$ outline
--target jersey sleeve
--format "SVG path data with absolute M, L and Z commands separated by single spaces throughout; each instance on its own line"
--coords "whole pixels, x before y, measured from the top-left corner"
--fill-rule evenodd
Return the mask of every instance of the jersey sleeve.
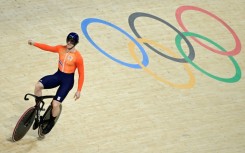
M 84 81 L 84 64 L 82 56 L 80 54 L 79 52 L 77 55 L 76 67 L 77 65 L 79 77 L 78 78 L 78 86 L 77 91 L 81 91 Z
M 59 46 L 51 46 L 44 44 L 35 42 L 34 45 L 35 46 L 43 50 L 57 53 L 58 51 L 59 53 Z

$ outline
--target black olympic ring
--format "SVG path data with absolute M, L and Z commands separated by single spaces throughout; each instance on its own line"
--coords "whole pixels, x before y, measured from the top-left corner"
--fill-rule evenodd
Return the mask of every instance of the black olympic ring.
M 132 14 L 131 14 L 128 19 L 129 25 L 131 29 L 136 36 L 136 37 L 141 38 L 142 38 L 137 31 L 134 25 L 134 22 L 136 18 L 141 17 L 148 17 L 159 21 L 165 24 L 171 28 L 175 31 L 183 38 L 187 45 L 189 49 L 189 53 L 188 58 L 192 61 L 194 60 L 195 56 L 195 52 L 193 47 L 187 38 L 177 29 L 172 25 L 166 21 L 160 18 L 150 14 L 140 12 L 136 12 Z M 181 63 L 187 63 L 187 61 L 183 58 L 175 58 L 162 53 L 147 43 L 144 43 L 146 46 L 161 56 L 162 56 L 168 59 Z

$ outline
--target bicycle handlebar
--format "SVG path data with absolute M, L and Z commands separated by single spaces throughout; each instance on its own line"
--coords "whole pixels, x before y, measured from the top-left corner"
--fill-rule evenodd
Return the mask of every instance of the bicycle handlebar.
M 42 101 L 43 99 L 54 98 L 54 95 L 40 96 L 41 97 L 28 93 L 24 96 L 24 100 L 28 100 L 30 99 L 26 97 L 29 96 L 35 97 L 34 98 Z

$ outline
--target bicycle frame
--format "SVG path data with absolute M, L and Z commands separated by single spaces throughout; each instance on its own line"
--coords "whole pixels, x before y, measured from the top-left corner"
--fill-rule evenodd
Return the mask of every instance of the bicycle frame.
M 44 120 L 45 120 L 46 113 L 50 111 L 52 106 L 50 104 L 46 111 L 45 110 L 44 108 L 45 102 L 42 100 L 46 99 L 53 98 L 55 97 L 53 95 L 43 96 L 39 96 L 41 97 L 28 93 L 24 96 L 24 100 L 29 100 L 28 96 L 35 98 L 36 104 L 25 111 L 19 119 L 15 127 L 12 136 L 12 140 L 15 141 L 13 142 L 18 141 L 23 138 L 30 128 L 33 123 L 33 122 L 35 118 L 36 125 L 34 129 L 35 122 L 33 128 L 34 131 L 37 127 L 38 129 L 38 133 L 40 138 L 44 138 L 45 133 L 44 135 L 42 132 L 42 127 L 39 126 L 45 124 L 46 124 Z M 40 113 L 41 111 L 45 111 L 45 112 L 43 116 L 42 117 Z
M 55 97 L 53 95 L 41 96 L 40 97 L 29 93 L 28 93 L 24 96 L 24 100 L 28 101 L 30 99 L 26 97 L 29 96 L 31 96 L 35 98 L 36 102 L 36 105 L 34 106 L 37 111 L 36 112 L 36 116 L 39 122 L 43 120 L 40 118 L 40 113 L 41 111 L 45 111 L 44 107 L 43 109 L 45 102 L 44 103 L 43 99 L 47 99 Z

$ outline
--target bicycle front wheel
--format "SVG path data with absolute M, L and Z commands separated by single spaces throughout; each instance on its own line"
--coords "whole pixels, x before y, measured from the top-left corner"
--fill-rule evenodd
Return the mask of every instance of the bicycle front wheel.
M 35 107 L 31 107 L 25 111 L 18 121 L 15 127 L 12 135 L 12 139 L 14 142 L 19 140 L 23 138 L 30 128 L 34 121 L 35 117 L 36 111 Z

